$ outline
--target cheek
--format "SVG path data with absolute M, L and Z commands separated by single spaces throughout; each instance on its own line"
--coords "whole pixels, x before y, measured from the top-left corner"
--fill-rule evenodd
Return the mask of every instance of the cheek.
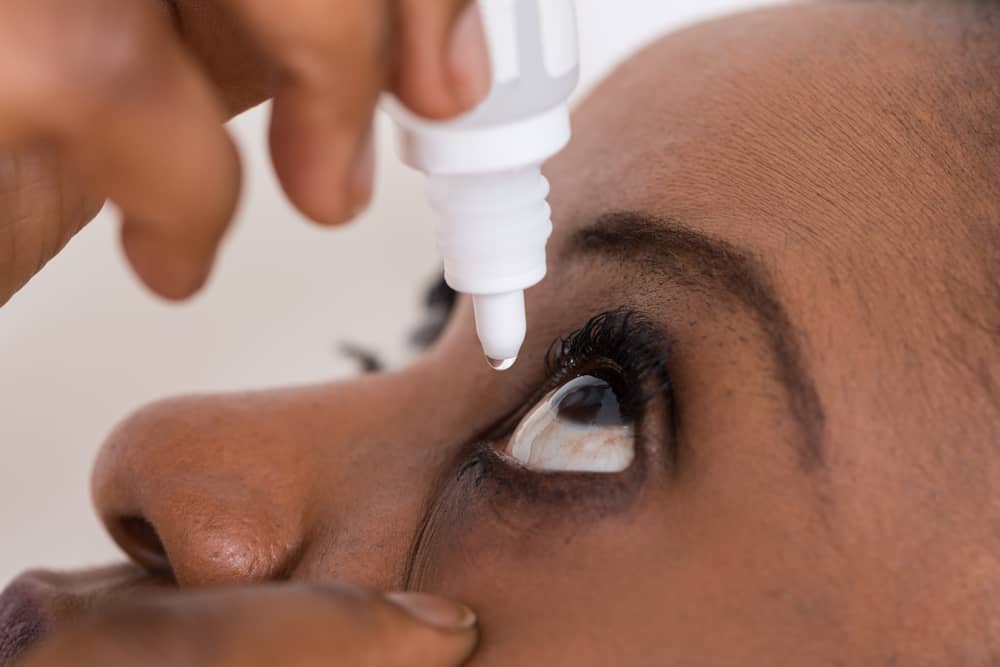
M 642 664 L 649 659 L 649 642 L 638 640 L 647 624 L 661 626 L 665 615 L 656 596 L 649 596 L 645 581 L 656 568 L 654 559 L 663 558 L 662 545 L 649 553 L 660 555 L 648 558 L 643 554 L 642 515 L 634 506 L 606 518 L 594 517 L 580 524 L 556 515 L 561 511 L 541 505 L 534 513 L 499 507 L 489 498 L 456 493 L 443 496 L 428 521 L 421 546 L 415 557 L 410 586 L 416 589 L 447 595 L 471 605 L 480 616 L 482 643 L 473 665 L 545 664 L 550 665 L 577 665 Z
M 815 664 L 818 657 L 838 655 L 843 646 L 837 636 L 840 612 L 831 599 L 830 575 L 815 552 L 816 536 L 799 526 L 795 513 L 781 510 L 791 500 L 785 492 L 754 491 L 734 478 L 685 481 L 674 486 L 647 483 L 640 494 L 619 507 L 600 509 L 579 504 L 511 499 L 488 480 L 453 485 L 443 493 L 428 519 L 409 574 L 409 588 L 446 595 L 470 604 L 480 614 L 482 643 L 474 665 L 546 664 L 563 665 L 654 664 L 658 665 L 743 664 L 749 658 L 755 664 Z M 718 502 L 724 485 L 741 497 L 737 503 Z

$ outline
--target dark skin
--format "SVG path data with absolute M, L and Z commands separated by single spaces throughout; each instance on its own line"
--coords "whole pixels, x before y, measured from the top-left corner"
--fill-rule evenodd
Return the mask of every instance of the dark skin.
M 986 167 L 998 150 L 983 143 L 980 123 L 998 86 L 968 55 L 968 24 L 961 11 L 871 3 L 793 5 L 724 19 L 668 36 L 632 59 L 592 94 L 576 113 L 574 142 L 549 168 L 555 221 L 550 277 L 529 294 L 530 337 L 514 371 L 494 374 L 482 361 L 468 302 L 462 300 L 444 335 L 424 357 L 403 371 L 324 386 L 164 401 L 124 421 L 109 439 L 94 470 L 94 500 L 112 535 L 139 564 L 173 578 L 182 589 L 290 580 L 347 580 L 378 590 L 409 588 L 463 600 L 480 615 L 481 641 L 470 665 L 988 664 L 999 655 L 1000 531 L 997 393 L 999 308 L 988 296 L 1000 218 L 1000 194 Z M 645 336 L 627 346 L 666 358 L 631 379 L 650 389 L 635 419 L 635 460 L 622 473 L 539 473 L 498 456 L 516 420 L 547 390 L 543 361 L 549 341 L 621 307 L 641 314 Z M 87 626 L 52 643 L 25 664 L 54 665 L 108 639 L 107 626 Z M 606 345 L 557 377 L 632 367 Z M 311 642 L 306 630 L 281 645 L 289 657 Z M 174 627 L 158 616 L 152 628 Z

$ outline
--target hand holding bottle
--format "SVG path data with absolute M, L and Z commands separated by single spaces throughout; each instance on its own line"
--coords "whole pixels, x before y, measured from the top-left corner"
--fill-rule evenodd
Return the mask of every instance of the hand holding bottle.
M 222 123 L 236 113 L 274 97 L 270 142 L 275 169 L 290 200 L 307 216 L 325 225 L 348 221 L 371 197 L 373 165 L 371 123 L 378 96 L 387 89 L 416 113 L 431 118 L 449 118 L 476 105 L 490 90 L 490 66 L 479 16 L 471 0 L 343 0 L 335 3 L 306 0 L 278 3 L 271 0 L 102 0 L 10 0 L 0 5 L 0 304 L 4 303 L 110 199 L 123 210 L 123 245 L 133 268 L 150 288 L 167 298 L 184 298 L 197 291 L 207 278 L 220 242 L 232 218 L 240 186 L 240 162 Z

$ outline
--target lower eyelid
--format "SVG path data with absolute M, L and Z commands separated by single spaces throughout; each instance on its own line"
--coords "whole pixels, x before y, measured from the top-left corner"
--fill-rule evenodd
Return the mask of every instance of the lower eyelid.
M 598 511 L 603 514 L 610 510 L 622 510 L 636 497 L 646 477 L 647 458 L 642 447 L 637 444 L 632 462 L 622 472 L 571 472 L 534 470 L 498 450 L 493 442 L 480 443 L 456 475 L 456 483 L 467 485 L 467 491 L 490 501 L 498 513 L 503 514 L 522 510 L 531 511 L 531 506 L 539 504 L 562 508 L 570 513 Z

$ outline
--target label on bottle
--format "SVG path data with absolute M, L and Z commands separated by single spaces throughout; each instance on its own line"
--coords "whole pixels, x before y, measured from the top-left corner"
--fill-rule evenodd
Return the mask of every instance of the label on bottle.
M 516 80 L 520 75 L 517 20 L 516 8 L 517 0 L 480 0 L 479 5 L 491 57 L 494 83 L 501 84 Z M 543 5 L 549 0 L 543 0 Z
M 577 26 L 573 0 L 538 0 L 540 14 L 541 28 L 545 66 L 551 78 L 561 78 L 579 65 Z

